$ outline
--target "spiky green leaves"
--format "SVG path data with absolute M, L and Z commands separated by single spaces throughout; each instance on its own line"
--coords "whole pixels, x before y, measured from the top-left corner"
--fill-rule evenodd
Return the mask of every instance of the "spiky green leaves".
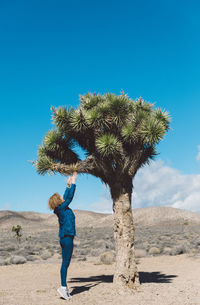
M 129 100 L 126 96 L 117 96 L 113 94 L 107 94 L 103 96 L 99 95 L 95 96 L 87 95 L 85 97 L 81 97 L 87 125 L 94 130 L 94 134 L 99 136 L 107 130 L 108 132 L 115 133 L 119 135 L 119 131 L 123 125 L 127 120 L 132 111 L 132 104 L 133 102 Z M 90 98 L 90 102 L 88 101 Z
M 71 118 L 74 112 L 75 111 L 73 107 L 71 107 L 68 109 L 65 107 L 58 107 L 56 110 L 54 109 L 52 116 L 53 123 L 56 125 L 60 132 L 65 132 L 70 126 Z
M 129 123 L 123 126 L 121 130 L 121 134 L 124 141 L 124 143 L 132 144 L 136 143 L 152 145 L 158 143 L 163 137 L 165 133 L 169 128 L 169 124 L 170 118 L 167 112 L 162 112 L 160 109 L 152 110 L 152 105 L 148 106 L 145 105 L 144 101 L 139 100 L 136 104 L 137 104 L 135 111 L 133 114 L 132 118 Z
M 121 134 L 123 139 L 125 143 L 127 143 L 131 144 L 137 141 L 137 134 L 135 133 L 135 129 L 134 125 L 129 123 L 129 124 L 126 125 L 122 127 Z
M 81 108 L 87 111 L 87 110 L 91 110 L 97 106 L 101 106 L 99 105 L 105 101 L 105 97 L 100 95 L 99 93 L 98 95 L 87 93 L 89 94 L 81 95 L 80 98 L 81 104 Z
M 88 111 L 86 114 L 86 121 L 88 125 L 89 126 L 95 130 L 95 128 L 96 128 L 100 129 L 105 123 L 104 117 L 100 112 L 100 111 L 92 109 L 93 110 Z
M 39 174 L 43 175 L 47 173 L 47 172 L 51 173 L 52 171 L 52 167 L 54 163 L 52 159 L 44 155 L 40 155 L 36 163 L 36 169 L 38 173 Z
M 43 144 L 42 148 L 46 155 L 52 158 L 56 161 L 60 161 L 64 163 L 75 162 L 77 161 L 77 155 L 70 149 L 73 149 L 74 145 L 73 139 L 70 137 L 67 138 L 65 137 L 57 131 L 55 130 L 50 130 L 46 135 L 43 140 Z
M 84 113 L 80 108 L 79 110 L 75 111 L 72 113 L 70 123 L 69 123 L 72 128 L 73 131 L 78 132 L 83 132 L 88 129 L 87 123 L 85 118 Z
M 101 136 L 96 140 L 96 147 L 99 153 L 104 157 L 112 157 L 116 156 L 120 153 L 121 149 L 121 144 L 120 142 L 114 135 L 110 134 L 105 134 Z
M 110 117 L 113 124 L 119 128 L 121 128 L 123 124 L 127 121 L 128 116 L 131 114 L 132 110 L 132 101 L 127 97 L 123 95 L 117 96 L 113 94 L 108 94 L 107 97 L 108 104 Z
M 165 133 L 165 129 L 166 129 L 162 121 L 152 118 L 151 118 L 142 123 L 144 124 L 142 126 L 140 132 L 144 143 L 146 143 L 152 145 L 155 143 L 158 143 L 163 137 Z
M 79 159 L 75 152 L 71 151 L 74 146 L 73 139 L 64 137 L 57 131 L 55 130 L 50 130 L 46 135 L 43 140 L 42 146 L 39 147 L 38 154 L 38 158 L 37 167 L 38 173 L 43 174 L 47 171 L 51 169 L 53 163 L 57 163 L 69 164 L 77 162 Z
M 163 124 L 166 130 L 170 129 L 169 128 L 169 124 L 171 120 L 171 118 L 168 113 L 167 111 L 162 111 L 161 109 L 157 109 L 153 112 L 155 113 L 153 114 L 155 118 L 156 119 Z
M 163 137 L 165 133 L 169 128 L 169 123 L 170 119 L 167 112 L 156 109 L 152 109 L 154 105 L 146 102 L 140 98 L 134 101 L 124 94 L 118 96 L 110 93 L 102 95 L 89 93 L 80 97 L 80 104 L 78 109 L 61 107 L 53 109 L 53 121 L 56 127 L 56 130 L 48 132 L 45 137 L 43 143 L 38 152 L 38 162 L 37 164 L 38 172 L 42 174 L 51 169 L 53 163 L 58 166 L 63 164 L 69 166 L 80 160 L 74 150 L 75 145 L 79 145 L 84 151 L 88 157 L 91 156 L 97 159 L 94 167 L 98 167 L 98 161 L 102 159 L 101 170 L 97 169 L 92 171 L 98 176 L 100 171 L 105 182 L 107 173 L 112 171 L 126 169 L 134 167 L 137 168 L 148 162 L 155 154 L 155 146 Z M 113 162 L 118 165 L 113 168 Z

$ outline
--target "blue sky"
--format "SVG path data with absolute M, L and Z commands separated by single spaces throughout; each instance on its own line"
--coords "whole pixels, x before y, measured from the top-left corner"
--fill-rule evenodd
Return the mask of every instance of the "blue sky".
M 133 100 L 140 96 L 146 100 L 168 111 L 172 117 L 171 130 L 158 146 L 159 155 L 151 166 L 140 170 L 134 179 L 133 207 L 142 207 L 156 205 L 168 205 L 200 212 L 200 138 L 199 134 L 200 100 L 200 21 L 199 17 L 200 5 L 198 1 L 155 0 L 149 1 L 104 1 L 73 0 L 53 1 L 36 0 L 20 1 L 0 1 L 0 92 L 1 114 L 0 124 L 1 132 L 1 191 L 0 208 L 18 211 L 30 210 L 48 213 L 47 202 L 50 195 L 57 191 L 62 194 L 65 188 L 65 178 L 58 174 L 54 176 L 39 176 L 28 160 L 35 160 L 37 156 L 37 146 L 41 144 L 45 134 L 52 126 L 50 106 L 79 106 L 79 94 L 90 92 L 102 93 L 111 92 L 119 95 L 122 88 Z M 76 209 L 111 212 L 112 205 L 108 191 L 98 179 L 90 176 L 83 175 L 78 177 L 76 193 L 71 208 Z

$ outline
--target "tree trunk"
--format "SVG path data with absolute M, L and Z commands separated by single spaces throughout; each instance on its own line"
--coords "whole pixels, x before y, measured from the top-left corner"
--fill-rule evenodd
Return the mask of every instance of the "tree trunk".
M 131 205 L 132 179 L 128 184 L 122 185 L 123 183 L 118 182 L 110 187 L 111 193 L 113 200 L 114 231 L 115 248 L 116 254 L 115 271 L 113 280 L 113 284 L 118 288 L 123 289 L 136 289 L 140 285 L 136 262 L 135 263 L 134 240 L 134 227 L 132 210 Z

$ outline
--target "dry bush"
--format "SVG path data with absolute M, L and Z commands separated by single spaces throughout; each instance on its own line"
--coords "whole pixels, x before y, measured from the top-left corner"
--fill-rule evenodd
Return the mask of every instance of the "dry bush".
M 111 264 L 115 262 L 115 255 L 114 251 L 108 251 L 103 253 L 102 253 L 99 258 L 102 263 L 105 264 Z

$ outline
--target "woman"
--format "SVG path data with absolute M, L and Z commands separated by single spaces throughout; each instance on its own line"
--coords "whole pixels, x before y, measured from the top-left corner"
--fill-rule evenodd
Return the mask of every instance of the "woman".
M 73 240 L 76 235 L 75 224 L 75 216 L 72 210 L 68 207 L 73 198 L 76 187 L 77 172 L 75 172 L 71 175 L 70 175 L 67 181 L 67 186 L 63 197 L 56 193 L 51 196 L 49 200 L 49 208 L 53 210 L 56 215 L 57 215 L 59 224 L 59 233 L 60 243 L 62 250 L 62 262 L 60 271 L 61 281 L 61 286 L 57 290 L 60 295 L 65 299 L 68 299 L 72 297 L 69 292 L 66 281 L 68 267 L 70 263 L 73 251 Z

